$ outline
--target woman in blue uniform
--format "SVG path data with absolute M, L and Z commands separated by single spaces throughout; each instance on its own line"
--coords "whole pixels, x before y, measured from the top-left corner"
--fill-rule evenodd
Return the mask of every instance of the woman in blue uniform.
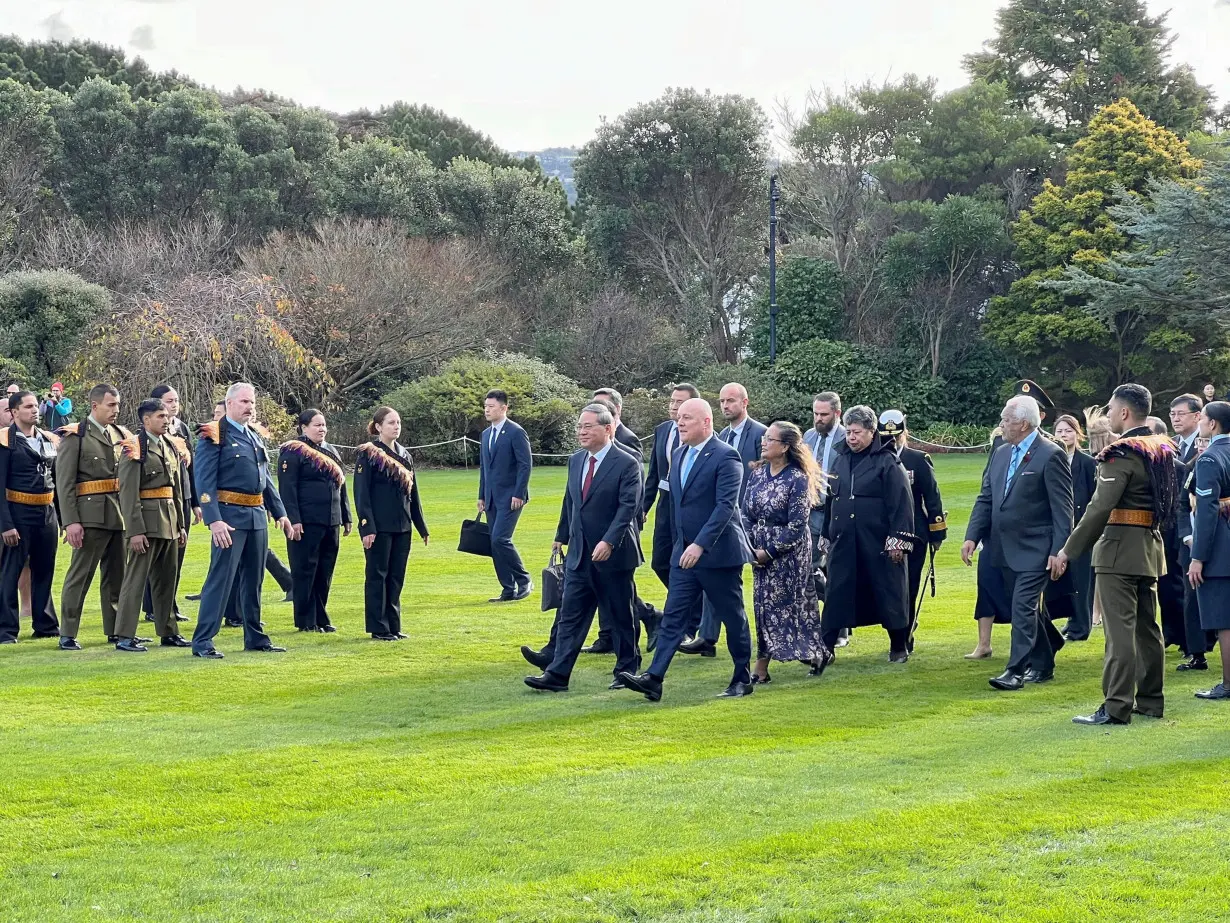
M 429 536 L 423 513 L 411 455 L 397 440 L 402 430 L 399 414 L 391 407 L 379 407 L 367 429 L 372 439 L 358 448 L 355 473 L 355 495 L 359 529 L 366 555 L 365 606 L 366 629 L 375 640 L 394 641 L 407 637 L 401 632 L 400 600 L 411 543 L 411 526 L 418 532 L 426 546 Z
M 352 524 L 345 475 L 338 452 L 326 442 L 327 422 L 321 411 L 311 408 L 298 416 L 299 437 L 281 446 L 278 466 L 280 491 L 292 528 L 288 549 L 295 626 L 301 631 L 335 632 L 326 609 L 342 535 L 350 535 Z
M 1215 401 L 1202 408 L 1199 435 L 1210 440 L 1209 446 L 1195 463 L 1189 483 L 1192 500 L 1191 564 L 1188 573 L 1189 582 L 1197 590 L 1202 630 L 1217 632 L 1223 671 L 1223 680 L 1211 689 L 1194 693 L 1199 698 L 1213 700 L 1230 699 L 1230 402 Z

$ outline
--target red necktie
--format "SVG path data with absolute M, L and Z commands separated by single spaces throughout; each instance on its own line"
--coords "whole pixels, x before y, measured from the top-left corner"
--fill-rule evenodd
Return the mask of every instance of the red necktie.
M 589 459 L 589 464 L 586 476 L 583 484 L 582 493 L 582 498 L 583 502 L 586 500 L 593 480 L 596 466 L 596 457 L 590 454 Z

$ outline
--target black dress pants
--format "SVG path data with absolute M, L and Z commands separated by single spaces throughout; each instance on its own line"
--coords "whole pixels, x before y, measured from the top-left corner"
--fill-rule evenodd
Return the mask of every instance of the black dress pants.
M 411 532 L 378 532 L 370 549 L 366 549 L 365 594 L 365 629 L 369 634 L 378 635 L 397 634 L 401 632 L 401 595 L 404 583 L 411 542 Z
M 291 589 L 294 612 L 294 622 L 297 628 L 308 630 L 331 625 L 326 609 L 340 544 L 340 527 L 314 524 L 304 524 L 301 538 L 297 541 L 287 541 L 287 547 L 291 578 Z
M 58 543 L 58 531 L 53 514 L 48 506 L 46 517 L 35 518 L 31 516 L 15 517 L 14 525 L 21 538 L 16 546 L 1 546 L 0 559 L 0 640 L 17 640 L 20 627 L 20 612 L 18 596 L 18 583 L 23 569 L 29 563 L 31 576 L 31 596 L 32 628 L 35 633 L 59 635 L 59 623 L 49 609 Z
M 566 571 L 562 602 L 556 619 L 553 659 L 546 671 L 567 680 L 570 676 L 593 620 L 595 610 L 607 617 L 612 645 L 617 656 L 613 674 L 623 671 L 639 673 L 640 657 L 636 642 L 636 623 L 633 612 L 633 570 L 617 571 L 601 570 L 587 559 L 589 549 L 585 549 L 580 567 Z

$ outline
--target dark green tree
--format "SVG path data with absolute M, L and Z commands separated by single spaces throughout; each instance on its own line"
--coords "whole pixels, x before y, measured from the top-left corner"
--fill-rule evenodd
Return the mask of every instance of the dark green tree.
M 0 345 L 4 355 L 20 363 L 40 382 L 46 382 L 63 373 L 75 352 L 96 320 L 106 315 L 110 307 L 110 297 L 106 290 L 70 273 L 59 271 L 29 271 L 10 273 L 0 278 Z
M 138 173 L 146 152 L 141 131 L 142 116 L 127 87 L 110 83 L 100 78 L 91 78 L 55 108 L 56 123 L 63 142 L 63 157 L 56 172 L 55 186 L 77 217 L 90 224 L 108 225 L 123 219 L 141 216 L 147 213 Z
M 802 340 L 839 338 L 842 331 L 842 301 L 845 285 L 840 273 L 831 261 L 817 257 L 791 256 L 779 263 L 777 278 L 777 298 L 778 304 L 777 345 L 779 352 Z M 750 346 L 752 354 L 759 361 L 767 361 L 769 341 L 769 301 L 766 283 L 752 305 L 750 317 Z
M 29 246 L 40 215 L 51 196 L 49 177 L 61 147 L 61 140 L 52 117 L 47 93 L 38 91 L 10 79 L 2 79 L 0 83 L 0 271 L 23 257 Z

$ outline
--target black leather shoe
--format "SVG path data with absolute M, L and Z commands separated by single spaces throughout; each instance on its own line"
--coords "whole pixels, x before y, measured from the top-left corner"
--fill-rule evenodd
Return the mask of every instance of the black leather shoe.
M 52 632 L 34 631 L 30 634 L 32 639 L 45 639 L 54 638 L 58 639 L 60 637 L 58 632 Z
M 525 676 L 524 683 L 531 688 L 539 691 L 554 692 L 563 692 L 568 690 L 568 683 L 562 680 L 558 677 L 548 672 L 544 672 L 541 676 Z
M 18 643 L 16 638 L 0 638 L 0 644 L 14 644 Z
M 531 580 L 513 594 L 512 601 L 520 601 L 529 597 L 534 588 L 534 584 Z
M 222 625 L 227 628 L 243 628 L 243 623 L 241 620 L 225 619 Z
M 617 681 L 623 684 L 625 688 L 633 690 L 642 694 L 649 700 L 655 702 L 661 700 L 662 688 L 662 682 L 648 672 L 637 675 L 627 672 L 620 672 L 616 677 Z
M 1023 689 L 1025 684 L 1023 676 L 1007 670 L 999 676 L 989 680 L 989 684 L 995 689 L 1003 691 L 1017 691 Z
M 521 645 L 520 651 L 524 659 L 532 665 L 545 672 L 552 659 L 546 656 L 540 652 L 527 645 Z
M 763 679 L 756 674 L 753 673 L 750 681 L 751 685 L 766 685 L 772 682 L 771 677 L 767 672 Z
M 808 677 L 821 677 L 829 665 L 835 660 L 835 654 L 827 649 L 818 662 L 813 663 L 811 668 L 808 673 Z
M 1038 684 L 1051 681 L 1054 677 L 1054 670 L 1044 673 L 1033 668 L 1028 668 L 1023 677 L 1024 682 Z
M 191 643 L 180 635 L 174 635 L 160 638 L 160 646 L 183 648 L 191 647 Z
M 149 651 L 146 647 L 135 638 L 121 638 L 115 645 L 116 651 L 137 653 Z
M 194 651 L 191 656 L 206 659 L 223 659 L 224 657 L 223 653 L 215 649 L 211 649 L 201 652 Z
M 202 598 L 200 593 L 195 594 L 187 594 L 185 597 L 186 600 L 191 601 L 198 601 Z
M 1121 719 L 1116 718 L 1108 714 L 1105 709 L 1105 705 L 1101 705 L 1092 715 L 1080 715 L 1076 716 L 1072 719 L 1073 723 L 1081 725 L 1095 726 L 1104 725 L 1125 725 L 1130 723 L 1130 719 L 1126 721 Z
M 903 664 L 909 661 L 909 653 L 906 651 L 900 651 L 898 652 L 890 652 L 888 658 L 888 662 L 896 664 Z
M 1203 656 L 1192 655 L 1176 666 L 1176 671 L 1182 672 L 1189 671 L 1208 671 L 1208 666 L 1207 659 Z
M 1194 692 L 1195 697 L 1206 700 L 1223 700 L 1230 699 L 1230 688 L 1223 682 L 1208 690 Z
M 744 697 L 753 694 L 755 688 L 750 683 L 734 682 L 727 687 L 723 692 L 719 693 L 717 697 Z
M 647 652 L 651 653 L 656 649 L 657 635 L 661 625 L 662 613 L 651 605 L 647 605 L 645 617 L 641 620 L 644 627 Z
M 174 621 L 181 623 L 189 621 L 187 617 L 177 612 L 174 615 Z
M 395 634 L 372 634 L 371 636 L 373 640 L 388 642 L 394 642 L 398 640 Z
M 293 603 L 293 596 L 291 591 L 286 591 L 282 600 L 280 600 L 284 603 Z
M 286 652 L 286 648 L 269 644 L 262 646 L 246 649 L 253 652 L 274 653 L 282 653 Z
M 143 620 L 147 622 L 154 622 L 155 620 L 153 613 L 144 613 Z
M 60 637 L 58 644 L 59 650 L 72 651 L 78 651 L 82 650 L 81 646 L 75 638 L 67 637 Z
M 678 653 L 689 654 L 698 654 L 704 657 L 716 657 L 716 647 L 715 643 L 707 641 L 700 636 L 690 641 L 682 643 L 678 648 Z
M 487 601 L 490 603 L 500 603 L 513 601 L 515 594 L 513 593 L 501 593 L 499 596 L 491 598 Z
M 622 690 L 628 688 L 618 679 L 614 679 L 608 687 L 608 690 Z
M 615 651 L 609 640 L 599 637 L 593 644 L 583 647 L 581 652 L 588 654 L 609 654 Z
M 1164 714 L 1148 711 L 1146 711 L 1134 706 L 1132 710 L 1132 714 L 1156 719 L 1161 719 Z
M 138 637 L 132 638 L 135 642 L 142 645 L 151 643 L 151 638 Z
M 337 631 L 336 627 L 331 624 L 317 627 L 319 632 L 326 633 L 334 633 Z
M 107 642 L 111 644 L 115 644 L 120 640 L 119 636 L 115 635 L 107 635 Z
M 408 639 L 408 635 L 400 632 L 396 632 L 395 636 L 397 640 L 404 640 Z

